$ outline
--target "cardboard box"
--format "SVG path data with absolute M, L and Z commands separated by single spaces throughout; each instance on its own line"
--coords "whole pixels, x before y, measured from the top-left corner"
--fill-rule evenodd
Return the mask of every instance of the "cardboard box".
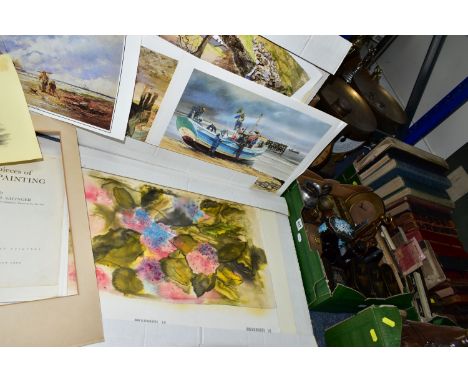
M 398 308 L 391 306 L 371 306 L 358 313 L 358 314 L 343 321 L 333 326 L 325 331 L 325 339 L 327 346 L 356 346 L 367 347 L 400 346 L 402 330 L 402 320 Z
M 393 305 L 403 310 L 407 310 L 412 308 L 412 293 L 399 294 L 385 299 L 373 298 L 367 298 L 361 293 L 351 288 L 344 285 L 338 284 L 334 290 L 330 290 L 326 274 L 318 250 L 312 250 L 309 244 L 301 216 L 301 212 L 304 206 L 300 195 L 299 186 L 296 180 L 287 190 L 283 195 L 287 202 L 289 210 L 289 217 L 303 282 L 309 309 L 320 311 L 333 312 L 357 312 L 371 305 Z

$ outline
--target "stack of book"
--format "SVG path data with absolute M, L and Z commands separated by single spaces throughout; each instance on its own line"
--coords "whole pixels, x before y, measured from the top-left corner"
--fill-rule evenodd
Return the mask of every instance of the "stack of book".
M 451 185 L 446 175 L 448 171 L 448 165 L 444 159 L 392 138 L 386 138 L 363 158 L 353 163 L 362 184 L 370 187 L 383 199 L 388 214 L 392 216 L 395 223 L 403 228 L 408 239 L 415 238 L 419 241 L 428 241 L 444 269 L 458 271 L 468 271 L 468 254 L 463 250 L 463 246 L 458 237 L 452 215 L 454 204 L 450 199 L 447 190 Z

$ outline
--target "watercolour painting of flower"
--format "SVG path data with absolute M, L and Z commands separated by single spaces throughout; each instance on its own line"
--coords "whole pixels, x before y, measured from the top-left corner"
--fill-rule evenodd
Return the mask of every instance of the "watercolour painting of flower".
M 101 292 L 117 294 L 130 298 L 143 298 L 175 303 L 230 305 L 257 308 L 271 308 L 275 306 L 266 256 L 256 223 L 254 208 L 238 204 L 96 171 L 84 169 L 85 193 L 87 203 L 98 286 Z

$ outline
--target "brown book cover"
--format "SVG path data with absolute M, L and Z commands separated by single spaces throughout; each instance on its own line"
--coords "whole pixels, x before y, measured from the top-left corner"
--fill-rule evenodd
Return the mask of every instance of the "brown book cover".
M 451 219 L 444 220 L 428 216 L 422 216 L 415 214 L 411 212 L 404 212 L 393 217 L 394 223 L 402 227 L 404 231 L 409 231 L 415 229 L 419 229 L 451 236 L 458 237 L 458 233 L 454 221 Z
M 420 198 L 410 195 L 408 195 L 388 205 L 387 208 L 388 213 L 392 216 L 395 216 L 406 211 L 416 213 L 422 216 L 426 216 L 435 218 L 448 220 L 452 219 L 452 213 L 453 209 L 432 203 Z

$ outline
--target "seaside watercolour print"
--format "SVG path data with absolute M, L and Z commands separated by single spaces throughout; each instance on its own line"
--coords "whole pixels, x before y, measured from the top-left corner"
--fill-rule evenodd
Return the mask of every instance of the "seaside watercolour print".
M 144 142 L 146 138 L 159 109 L 163 98 L 171 80 L 177 65 L 177 61 L 162 54 L 153 51 L 141 45 L 135 85 L 127 129 L 127 136 Z
M 213 164 L 221 166 L 256 177 L 255 188 L 272 192 L 276 192 L 291 175 L 312 149 L 330 129 L 331 125 L 309 114 L 301 112 L 201 71 L 194 69 L 177 105 L 174 113 L 159 144 L 163 148 Z
M 216 305 L 227 305 L 266 309 L 275 307 L 267 261 L 257 226 L 254 208 L 238 204 L 96 171 L 83 169 L 84 179 L 97 280 L 100 291 L 128 298 L 134 298 L 173 303 L 186 303 Z
M 292 95 L 304 85 L 310 79 L 308 74 L 287 50 L 258 35 L 162 35 L 161 37 L 191 54 L 233 73 L 288 96 Z
M 6 53 L 11 56 L 19 76 L 26 99 L 29 105 L 70 119 L 82 124 L 93 126 L 105 130 L 110 130 L 119 84 L 125 41 L 125 36 L 23 36 L 0 36 L 0 53 Z

